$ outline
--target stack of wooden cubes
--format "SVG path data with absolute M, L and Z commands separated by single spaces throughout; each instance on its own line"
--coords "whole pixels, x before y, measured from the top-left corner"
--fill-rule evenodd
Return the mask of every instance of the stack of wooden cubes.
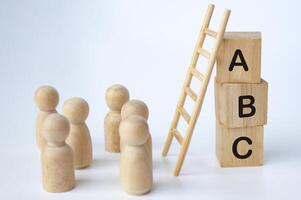
M 267 124 L 267 102 L 268 84 L 265 80 L 261 79 L 261 32 L 226 32 L 222 43 L 219 49 L 217 60 L 217 72 L 215 80 L 215 91 L 216 127 L 216 151 L 219 162 L 222 167 L 249 166 L 258 166 L 263 164 L 263 136 L 264 130 L 263 125 Z

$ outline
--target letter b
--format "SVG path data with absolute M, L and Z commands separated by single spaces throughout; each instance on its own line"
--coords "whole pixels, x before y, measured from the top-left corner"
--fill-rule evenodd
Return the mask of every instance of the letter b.
M 256 109 L 254 105 L 255 101 L 255 98 L 251 95 L 245 95 L 243 96 L 239 96 L 238 108 L 239 110 L 239 117 L 242 118 L 246 117 L 250 117 L 254 115 L 255 115 L 256 111 Z M 250 112 L 246 113 L 244 113 L 244 108 L 250 108 Z M 249 103 L 245 104 L 244 105 L 244 101 L 245 99 L 249 100 Z

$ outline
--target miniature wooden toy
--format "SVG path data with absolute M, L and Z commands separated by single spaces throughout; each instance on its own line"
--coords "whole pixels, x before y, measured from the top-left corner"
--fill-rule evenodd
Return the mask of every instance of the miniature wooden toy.
M 224 34 L 224 38 L 219 49 L 217 59 L 217 71 L 216 80 L 221 83 L 241 83 L 239 82 L 248 83 L 260 83 L 261 79 L 261 32 L 227 32 Z
M 92 145 L 90 133 L 85 121 L 87 119 L 89 112 L 89 105 L 84 99 L 75 97 L 68 100 L 64 103 L 63 108 L 63 113 L 68 119 L 70 123 L 70 130 L 69 135 L 66 142 L 72 148 L 74 156 L 74 168 L 79 169 L 87 167 L 91 164 L 92 160 Z
M 147 122 L 144 118 L 137 115 L 131 115 L 121 122 L 119 129 L 121 136 L 124 140 L 124 146 L 121 155 L 120 176 L 122 186 L 125 191 L 130 194 L 137 195 L 141 195 L 146 193 L 150 191 L 152 187 L 153 183 L 152 164 L 152 160 L 147 151 L 145 147 L 147 141 L 149 137 L 149 131 Z
M 163 150 L 162 155 L 166 156 L 168 152 L 173 138 L 175 137 L 180 144 L 181 148 L 179 156 L 177 162 L 173 175 L 178 176 L 180 172 L 182 166 L 190 143 L 194 128 L 198 118 L 206 92 L 207 88 L 210 78 L 215 62 L 217 54 L 218 49 L 222 40 L 230 14 L 230 10 L 225 10 L 223 16 L 222 20 L 219 27 L 218 32 L 213 31 L 209 29 L 209 25 L 214 8 L 215 5 L 209 4 L 202 27 L 194 50 L 192 60 L 187 73 L 186 77 L 176 109 L 169 131 Z M 210 53 L 202 47 L 206 36 L 209 36 L 215 38 L 215 43 L 211 53 Z M 207 66 L 205 74 L 204 74 L 197 70 L 196 66 L 200 55 L 207 59 L 208 59 Z M 195 106 L 192 114 L 190 116 L 184 108 L 184 105 L 187 95 L 191 97 L 194 102 L 195 100 Z M 181 115 L 188 124 L 185 134 L 185 138 L 184 139 L 177 129 L 178 122 Z M 202 83 L 200 89 L 197 94 L 191 89 L 190 85 L 193 77 L 199 79 Z
M 121 119 L 123 120 L 130 116 L 135 115 L 141 116 L 142 117 L 146 120 L 148 120 L 149 112 L 147 105 L 142 101 L 133 99 L 124 104 L 121 110 Z M 146 148 L 152 158 L 152 139 L 150 134 L 149 137 L 146 143 Z M 122 152 L 122 150 L 124 145 L 123 140 L 124 139 L 120 138 L 120 146 Z
M 34 97 L 36 105 L 37 105 L 40 110 L 38 113 L 36 121 L 36 142 L 39 148 L 42 150 L 45 144 L 45 141 L 42 135 L 41 130 L 42 124 L 47 116 L 51 114 L 52 113 L 57 113 L 56 108 L 58 104 L 59 100 L 59 95 L 56 89 L 50 86 L 40 86 L 35 92 Z
M 63 116 L 59 114 L 55 113 L 48 116 L 43 123 L 42 130 L 46 143 L 45 147 L 42 150 L 41 158 L 42 170 L 43 186 L 46 191 L 51 192 L 64 192 L 72 189 L 75 185 L 75 178 L 73 162 L 73 152 L 69 145 L 66 144 L 65 141 L 68 136 L 69 132 L 69 123 L 67 119 Z
M 120 140 L 119 129 L 119 125 L 121 121 L 121 116 L 120 112 L 123 105 L 125 103 L 129 100 L 129 93 L 127 89 L 123 86 L 121 85 L 114 85 L 107 89 L 105 98 L 108 106 L 111 110 L 110 111 L 106 116 L 104 120 L 105 143 L 105 147 L 106 151 L 111 152 L 116 152 L 114 153 L 120 152 Z
M 227 167 L 250 166 L 259 166 L 263 164 L 263 126 L 259 126 L 238 128 L 228 128 L 217 121 L 216 134 L 216 151 L 217 157 L 222 167 Z
M 226 33 L 217 57 L 217 72 L 215 86 L 216 126 L 216 152 L 219 162 L 222 167 L 255 166 L 259 166 L 263 164 L 263 127 L 267 122 L 268 83 L 261 78 L 261 32 L 231 32 Z
M 215 82 L 216 106 L 216 115 L 218 120 L 229 128 L 234 128 L 255 126 L 259 126 L 263 125 L 267 123 L 267 95 L 268 85 L 266 81 L 262 80 L 261 83 L 221 83 Z

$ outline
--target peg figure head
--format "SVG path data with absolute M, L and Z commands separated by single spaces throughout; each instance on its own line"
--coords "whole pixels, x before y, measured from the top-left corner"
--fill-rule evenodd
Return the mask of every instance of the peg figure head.
M 58 144 L 65 142 L 66 138 L 68 137 L 69 131 L 69 122 L 67 118 L 57 113 L 52 113 L 54 114 L 50 114 L 45 120 L 43 124 L 42 131 L 44 137 L 47 142 L 55 144 L 57 143 Z
M 87 102 L 82 98 L 77 97 L 73 97 L 64 102 L 63 108 L 63 112 L 70 122 L 71 123 L 77 124 L 78 123 L 84 123 L 88 116 L 89 112 L 89 106 Z
M 116 111 L 120 111 L 124 103 L 126 103 L 129 99 L 129 93 L 127 89 L 124 86 L 117 84 L 108 88 L 106 92 L 105 98 L 106 102 L 110 109 Z
M 50 111 L 55 110 L 58 104 L 59 100 L 59 95 L 57 91 L 54 87 L 50 86 L 40 86 L 35 92 L 34 97 L 36 105 L 38 106 L 40 110 L 45 111 Z
M 136 115 L 131 115 L 125 119 L 120 123 L 119 130 L 122 139 L 126 145 L 133 146 L 139 146 L 145 144 L 149 136 L 149 128 L 147 122 L 143 117 Z
M 132 115 L 138 115 L 142 117 L 147 120 L 148 120 L 149 112 L 147 105 L 142 101 L 133 99 L 135 100 L 131 100 L 124 104 L 121 110 L 121 117 L 122 119 L 126 119 L 128 117 Z

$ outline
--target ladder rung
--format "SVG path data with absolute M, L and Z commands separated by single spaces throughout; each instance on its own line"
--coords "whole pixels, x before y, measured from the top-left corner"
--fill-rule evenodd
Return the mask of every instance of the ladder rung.
M 205 34 L 206 34 L 212 37 L 216 38 L 217 36 L 217 32 L 214 31 L 207 28 L 206 30 L 205 28 Z
M 210 59 L 210 53 L 206 50 L 202 48 L 200 48 L 199 50 L 198 48 L 198 53 L 204 56 L 205 58 Z
M 197 96 L 193 90 L 189 87 L 186 87 L 185 91 L 187 95 L 188 94 L 195 102 L 197 100 Z
M 190 118 L 190 116 L 186 110 L 182 107 L 183 108 L 178 108 L 178 112 L 182 115 L 186 122 L 189 124 L 191 116 Z
M 204 80 L 204 75 L 200 72 L 194 68 L 193 68 L 191 72 L 193 75 L 201 81 Z
M 179 143 L 182 144 L 184 139 L 177 129 L 174 129 L 172 130 L 173 134 Z

